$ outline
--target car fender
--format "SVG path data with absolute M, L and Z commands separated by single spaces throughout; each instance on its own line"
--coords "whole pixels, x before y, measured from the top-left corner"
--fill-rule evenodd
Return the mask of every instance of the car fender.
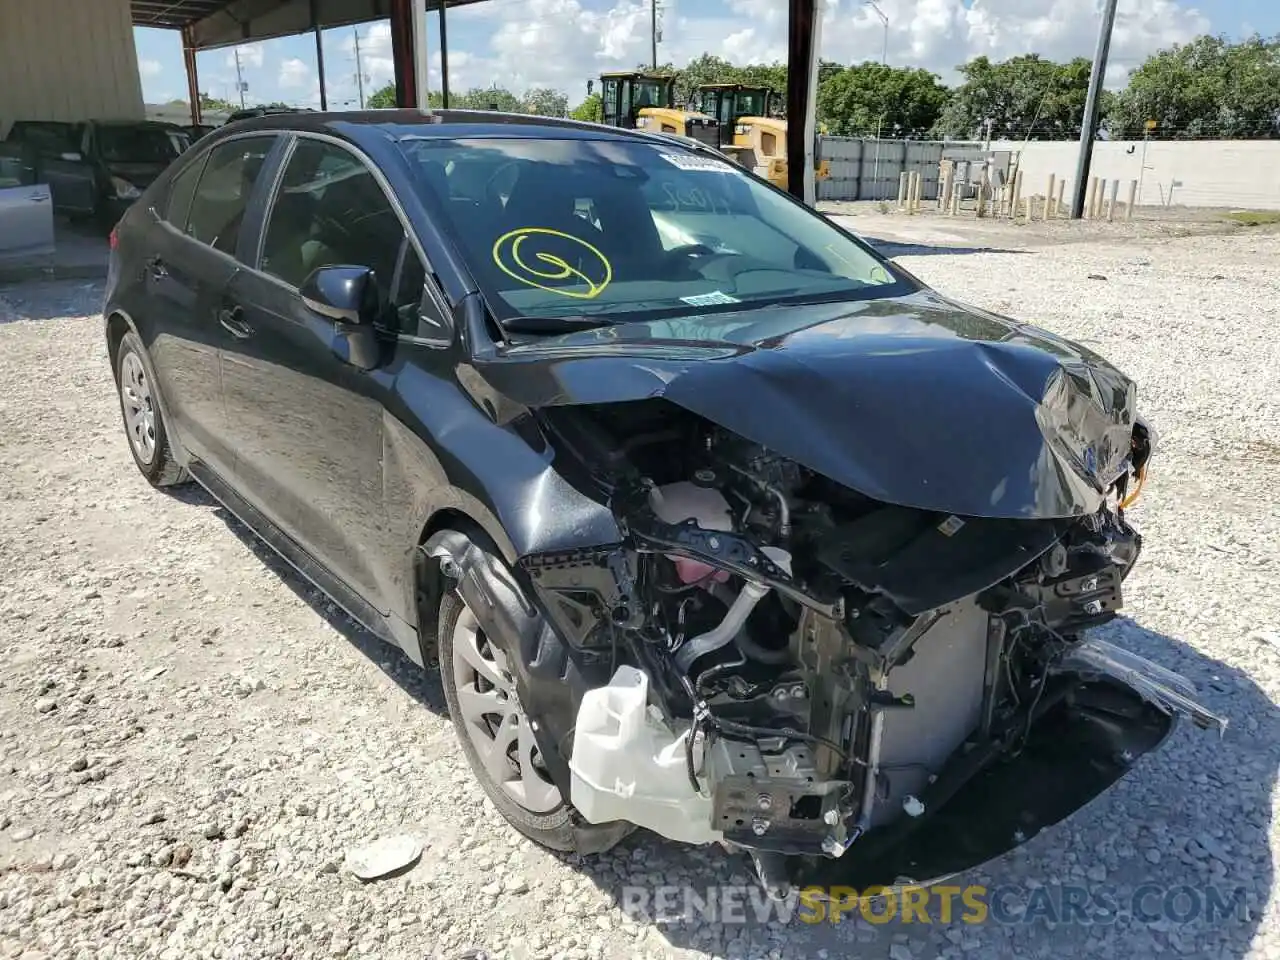
M 118 366 L 116 362 L 116 350 L 125 333 L 118 338 L 112 336 L 113 323 L 118 322 L 137 337 L 143 347 L 140 358 L 147 376 L 154 387 L 154 395 L 168 436 L 172 455 L 184 467 L 188 465 L 189 459 L 179 426 L 168 408 L 163 391 L 160 386 L 161 382 L 152 364 L 146 340 L 129 313 L 118 307 L 109 307 L 104 313 L 104 339 L 106 343 L 113 381 L 119 391 Z

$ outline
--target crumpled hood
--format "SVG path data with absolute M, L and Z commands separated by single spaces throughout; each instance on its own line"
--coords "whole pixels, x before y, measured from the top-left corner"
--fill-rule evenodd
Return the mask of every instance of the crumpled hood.
M 628 324 L 538 339 L 476 364 L 476 371 L 510 401 L 528 407 L 616 402 L 661 397 L 868 496 L 892 504 L 974 517 L 1057 518 L 1094 513 L 1130 455 L 1136 387 L 1126 376 L 1081 346 L 926 292 L 902 298 L 809 306 L 776 307 L 700 318 Z

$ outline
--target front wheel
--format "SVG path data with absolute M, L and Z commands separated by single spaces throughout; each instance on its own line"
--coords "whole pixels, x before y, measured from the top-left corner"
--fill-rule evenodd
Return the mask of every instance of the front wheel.
M 530 721 L 522 708 L 505 649 L 485 634 L 474 614 L 453 590 L 442 597 L 439 621 L 438 644 L 442 683 L 450 714 L 471 769 L 496 807 L 515 828 L 540 845 L 562 852 L 596 853 L 613 846 L 633 829 L 630 824 L 587 824 L 561 794 L 545 767 Z

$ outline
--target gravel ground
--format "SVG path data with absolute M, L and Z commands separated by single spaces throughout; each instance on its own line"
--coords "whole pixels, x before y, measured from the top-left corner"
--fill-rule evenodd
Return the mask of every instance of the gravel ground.
M 155 493 L 135 471 L 124 443 L 100 334 L 99 285 L 63 284 L 0 290 L 0 611 L 7 628 L 0 648 L 0 956 L 171 958 L 288 956 L 491 957 L 915 957 L 1184 956 L 1280 958 L 1280 923 L 1272 908 L 1280 644 L 1280 237 L 1241 236 L 1074 244 L 1022 253 L 957 255 L 918 247 L 902 262 L 942 290 L 1086 341 L 1139 380 L 1143 407 L 1162 433 L 1158 464 L 1134 519 L 1147 536 L 1147 554 L 1129 583 L 1127 615 L 1106 633 L 1194 679 L 1207 703 L 1234 722 L 1224 742 L 1187 726 L 1095 805 L 964 881 L 1012 890 L 1012 905 L 983 924 L 920 922 L 654 923 L 627 915 L 623 886 L 750 884 L 746 861 L 639 836 L 592 862 L 548 854 L 507 828 L 472 780 L 445 714 L 438 674 L 425 674 L 348 622 L 199 491 Z M 1133 916 L 1125 904 L 1141 885 L 1183 886 L 1203 904 L 1208 887 L 1245 894 L 1230 918 Z M 408 831 L 425 844 L 419 864 L 397 877 L 361 884 L 342 865 L 352 847 Z M 1042 907 L 1069 886 L 1110 891 L 1119 907 L 1091 923 L 1053 921 Z

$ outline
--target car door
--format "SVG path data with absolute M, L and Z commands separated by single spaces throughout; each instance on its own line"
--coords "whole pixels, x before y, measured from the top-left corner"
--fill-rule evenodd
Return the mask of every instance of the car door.
M 142 316 L 135 318 L 155 362 L 156 374 L 181 443 L 188 451 L 225 478 L 233 474 L 236 451 L 230 438 L 222 395 L 219 349 L 228 335 L 220 320 L 226 286 L 241 266 L 235 258 L 242 223 L 258 177 L 279 138 L 274 134 L 253 134 L 222 141 L 184 167 L 170 183 L 163 210 L 150 213 L 147 238 L 148 254 L 143 265 L 146 296 L 140 298 Z
M 30 147 L 35 157 L 38 180 L 49 186 L 55 211 L 60 214 L 78 216 L 91 214 L 95 210 L 96 191 L 95 175 L 87 154 L 88 132 L 85 124 L 55 123 L 16 123 L 10 138 L 17 137 Z
M 382 419 L 389 378 L 382 370 L 395 349 L 394 320 L 400 299 L 416 307 L 422 295 L 422 271 L 418 268 L 416 291 L 409 282 L 400 298 L 396 286 L 408 256 L 415 257 L 403 221 L 367 161 L 337 140 L 299 134 L 285 163 L 264 218 L 258 269 L 241 271 L 230 282 L 226 308 L 238 331 L 221 358 L 224 393 L 230 433 L 237 450 L 236 485 L 241 494 L 348 587 L 383 614 L 390 604 L 378 581 L 379 565 L 385 567 L 387 525 L 382 486 Z M 352 365 L 340 357 L 341 325 L 308 309 L 298 290 L 314 269 L 336 265 L 368 266 L 374 270 L 388 319 L 379 336 L 384 361 L 368 371 Z
M 16 149 L 0 144 L 0 260 L 46 255 L 54 251 L 53 214 L 50 191 L 47 185 L 34 183 L 34 171 Z

